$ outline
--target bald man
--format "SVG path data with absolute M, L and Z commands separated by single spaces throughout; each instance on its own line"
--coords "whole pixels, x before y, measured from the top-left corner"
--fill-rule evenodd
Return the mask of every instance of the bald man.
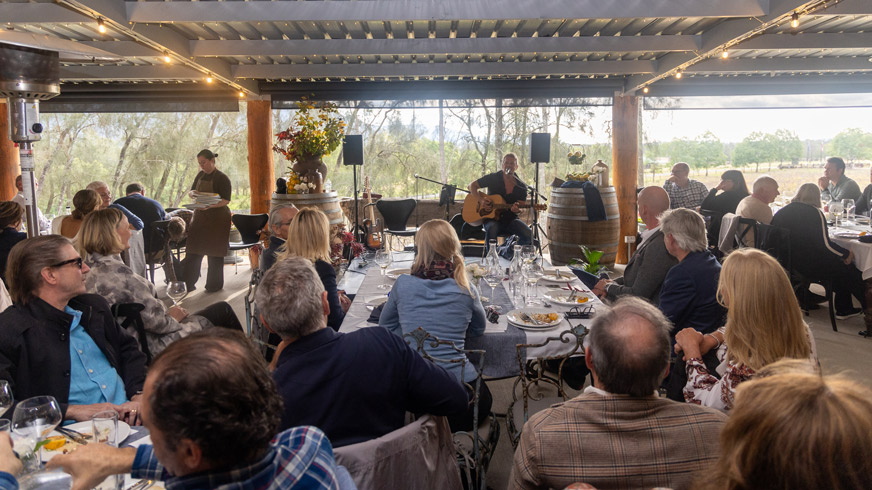
M 660 229 L 659 216 L 670 207 L 670 197 L 662 187 L 650 186 L 643 189 L 638 196 L 638 205 L 639 215 L 647 229 L 642 234 L 642 240 L 625 268 L 624 276 L 615 280 L 600 280 L 593 290 L 599 297 L 614 300 L 621 296 L 630 295 L 645 298 L 658 305 L 660 291 L 665 277 L 670 268 L 677 264 L 677 260 L 667 252 L 664 241 L 664 236 Z
M 670 204 L 672 209 L 683 208 L 697 209 L 702 204 L 703 200 L 707 197 L 708 191 L 705 184 L 689 178 L 690 169 L 687 163 L 679 162 L 672 167 L 671 176 L 666 181 L 663 186 L 670 198 Z
M 754 181 L 751 194 L 740 201 L 736 210 L 736 214 L 744 218 L 748 218 L 753 219 L 760 223 L 768 224 L 772 221 L 773 215 L 770 205 L 780 193 L 777 181 L 770 176 L 764 175 L 759 177 Z M 745 234 L 743 241 L 746 246 L 753 247 L 755 244 L 755 236 L 753 228 Z

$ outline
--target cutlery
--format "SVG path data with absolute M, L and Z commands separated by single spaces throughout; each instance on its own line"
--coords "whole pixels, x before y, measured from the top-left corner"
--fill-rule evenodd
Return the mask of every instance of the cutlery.
M 154 485 L 154 481 L 152 480 L 147 480 L 143 479 L 134 484 L 127 489 L 128 490 L 143 490 L 150 487 Z
M 535 325 L 544 325 L 544 323 L 537 320 L 531 317 L 526 313 L 524 312 L 520 312 L 520 316 L 523 321 L 531 323 Z
M 69 438 L 75 442 L 83 445 L 89 443 L 88 438 L 90 438 L 90 435 L 86 435 L 74 430 L 66 428 L 61 427 L 57 427 L 55 430 L 61 434 Z

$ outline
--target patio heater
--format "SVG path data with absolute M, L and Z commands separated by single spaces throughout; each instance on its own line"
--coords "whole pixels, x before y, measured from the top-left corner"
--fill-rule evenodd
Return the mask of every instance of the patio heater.
M 39 101 L 50 99 L 60 93 L 59 72 L 59 56 L 58 52 L 0 43 L 0 97 L 7 97 L 9 133 L 9 139 L 18 144 L 25 206 L 26 221 L 28 237 L 38 236 L 39 232 L 35 184 L 33 178 L 34 163 L 33 154 L 33 144 L 41 139 L 43 127 L 39 120 Z

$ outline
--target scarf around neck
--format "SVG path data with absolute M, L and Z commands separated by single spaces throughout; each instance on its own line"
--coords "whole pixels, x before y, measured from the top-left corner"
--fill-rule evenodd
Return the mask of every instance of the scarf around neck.
M 420 268 L 412 273 L 413 276 L 429 280 L 440 280 L 450 278 L 454 278 L 454 266 L 452 262 L 441 260 L 431 261 L 428 266 Z

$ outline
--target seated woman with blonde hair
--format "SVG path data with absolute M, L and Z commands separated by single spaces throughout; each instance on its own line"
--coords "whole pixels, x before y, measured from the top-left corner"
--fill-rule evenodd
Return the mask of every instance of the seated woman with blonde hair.
M 156 300 L 156 291 L 154 285 L 144 278 L 136 274 L 121 260 L 120 253 L 129 247 L 131 232 L 127 219 L 118 209 L 107 208 L 90 213 L 84 218 L 76 245 L 90 270 L 85 277 L 87 292 L 102 295 L 110 304 L 127 303 L 141 303 L 145 308 L 141 313 L 145 328 L 147 345 L 151 354 L 156 355 L 174 341 L 191 333 L 215 326 L 220 326 L 242 330 L 242 326 L 229 304 L 225 302 L 218 302 L 197 313 L 189 314 L 183 308 L 176 306 L 167 309 L 163 302 Z M 131 335 L 138 338 L 136 331 L 130 331 Z
M 319 276 L 328 295 L 330 310 L 327 322 L 328 326 L 338 331 L 351 302 L 345 295 L 337 290 L 336 271 L 331 263 L 330 254 L 330 224 L 326 214 L 315 208 L 303 208 L 292 220 L 288 229 L 288 237 L 284 245 L 277 250 L 276 261 L 280 261 L 291 255 L 302 257 L 312 262 Z
M 459 349 L 464 349 L 466 337 L 483 336 L 486 324 L 485 312 L 476 289 L 470 286 L 459 241 L 455 230 L 447 221 L 436 219 L 425 222 L 419 229 L 415 238 L 417 253 L 411 269 L 411 275 L 399 275 L 380 316 L 379 325 L 400 336 L 422 327 L 428 332 L 444 341 L 451 341 Z M 472 382 L 477 376 L 476 368 L 467 360 L 461 377 L 461 362 L 443 366 L 461 382 Z M 473 408 L 471 404 L 467 412 L 448 418 L 452 431 L 469 430 L 473 427 Z M 459 354 L 448 345 L 432 346 L 425 343 L 424 348 L 433 358 L 444 359 L 458 358 Z M 479 406 L 479 424 L 483 422 L 489 414 L 492 402 L 492 396 L 486 385 L 482 382 Z
M 78 233 L 85 216 L 98 209 L 102 206 L 102 200 L 99 194 L 95 191 L 87 189 L 77 191 L 72 200 L 74 208 L 70 216 L 63 218 L 60 225 L 60 234 L 73 240 Z
M 774 374 L 749 381 L 737 389 L 735 406 L 722 430 L 720 438 L 721 452 L 718 462 L 699 474 L 692 488 L 710 490 L 770 489 L 855 490 L 872 488 L 872 414 L 872 392 L 867 387 L 838 376 L 822 377 L 813 371 L 813 366 L 785 365 L 783 361 L 772 366 Z
M 727 411 L 733 407 L 735 388 L 753 377 L 763 367 L 784 358 L 795 359 L 810 359 L 817 364 L 813 338 L 809 329 L 802 319 L 802 314 L 785 271 L 775 259 L 764 252 L 750 247 L 734 251 L 728 255 L 721 270 L 717 292 L 719 301 L 727 310 L 726 326 L 716 332 L 704 336 L 694 329 L 686 328 L 676 334 L 676 353 L 683 352 L 688 380 L 683 392 L 686 401 Z M 709 372 L 702 360 L 702 354 L 718 347 L 718 357 L 722 364 L 716 369 L 721 375 L 720 380 Z

